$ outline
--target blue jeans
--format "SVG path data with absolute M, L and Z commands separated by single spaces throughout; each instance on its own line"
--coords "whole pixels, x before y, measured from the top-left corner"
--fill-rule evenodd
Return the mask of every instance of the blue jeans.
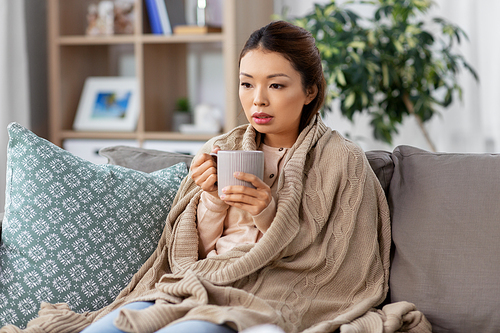
M 237 332 L 225 325 L 219 325 L 206 321 L 194 320 L 187 321 L 168 326 L 157 331 L 156 333 L 192 333 L 194 332 L 199 333 L 233 333 Z M 124 333 L 124 332 L 116 328 L 113 322 L 118 315 L 121 308 L 113 311 L 84 329 L 81 333 Z M 144 309 L 155 304 L 152 302 L 135 302 L 121 307 L 126 309 L 139 310 Z

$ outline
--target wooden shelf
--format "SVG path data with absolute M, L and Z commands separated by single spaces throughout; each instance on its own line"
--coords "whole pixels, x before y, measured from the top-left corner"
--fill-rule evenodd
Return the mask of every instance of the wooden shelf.
M 80 131 L 66 130 L 60 132 L 61 139 L 120 139 L 136 139 L 137 135 L 137 132 L 92 132 Z
M 198 141 L 207 141 L 215 135 L 207 134 L 191 134 L 187 135 L 179 132 L 145 132 L 141 133 L 137 132 L 109 132 L 79 131 L 67 130 L 65 131 L 61 131 L 61 135 L 62 139 L 136 139 L 140 137 L 144 140 L 167 140 L 165 141 L 173 140 L 177 141 L 181 140 Z
M 122 36 L 102 36 L 98 37 L 84 36 L 61 36 L 56 39 L 56 43 L 60 45 L 88 45 L 125 44 L 130 44 L 135 43 L 138 39 L 138 37 L 134 35 L 124 35 Z
M 163 36 L 148 34 L 141 37 L 143 43 L 201 43 L 224 42 L 224 35 L 221 33 L 212 33 L 214 34 L 192 35 L 175 35 Z
M 224 35 L 221 33 L 212 33 L 214 34 L 196 35 L 172 35 L 166 36 L 147 34 L 139 36 L 135 35 L 107 36 L 80 36 L 76 35 L 72 36 L 62 36 L 57 38 L 56 42 L 60 45 L 82 45 L 129 44 L 138 42 L 146 44 L 159 43 L 157 44 L 172 43 L 203 43 L 224 42 Z
M 192 45 L 200 45 L 195 48 L 209 48 L 211 52 L 220 52 L 223 58 L 223 70 L 218 81 L 223 83 L 224 95 L 220 97 L 224 110 L 225 125 L 224 132 L 245 121 L 238 116 L 241 108 L 238 98 L 238 59 L 241 48 L 252 31 L 270 22 L 273 9 L 272 1 L 266 0 L 243 1 L 239 0 L 223 0 L 223 28 L 221 33 L 214 33 L 186 35 L 153 35 L 150 30 L 144 0 L 135 0 L 135 33 L 126 35 L 96 36 L 85 36 L 87 7 L 96 0 L 46 0 L 48 5 L 49 99 L 50 131 L 50 140 L 60 147 L 65 139 L 110 139 L 137 140 L 141 146 L 145 140 L 172 140 L 205 141 L 214 135 L 189 135 L 171 131 L 172 116 L 177 98 L 188 96 L 188 57 Z M 85 79 L 90 76 L 119 76 L 118 57 L 125 52 L 132 56 L 134 61 L 135 75 L 139 83 L 141 100 L 137 130 L 130 132 L 82 132 L 73 130 L 73 124 Z

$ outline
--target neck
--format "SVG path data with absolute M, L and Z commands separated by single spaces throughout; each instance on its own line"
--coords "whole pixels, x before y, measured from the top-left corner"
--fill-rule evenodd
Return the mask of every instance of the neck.
M 278 148 L 288 148 L 292 147 L 296 140 L 298 136 L 298 135 L 291 137 L 286 137 L 286 138 L 280 135 L 264 134 L 262 134 L 263 138 L 262 142 L 268 146 Z

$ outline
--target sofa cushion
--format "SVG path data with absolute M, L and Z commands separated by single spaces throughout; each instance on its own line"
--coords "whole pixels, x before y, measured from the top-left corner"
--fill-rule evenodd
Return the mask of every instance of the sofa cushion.
M 390 276 L 391 301 L 408 301 L 414 303 L 427 317 L 433 326 L 433 332 L 500 332 L 500 285 L 499 281 L 500 271 L 500 218 L 499 196 L 500 192 L 500 155 L 478 154 L 433 153 L 407 146 L 402 146 L 395 149 L 393 156 L 395 167 L 388 198 L 391 209 L 394 252 Z
M 180 162 L 184 162 L 189 166 L 194 156 L 183 154 L 157 150 L 126 146 L 112 146 L 103 148 L 98 151 L 100 155 L 107 158 L 109 164 L 118 165 L 132 169 L 145 172 L 150 172 L 165 168 Z M 392 153 L 387 151 L 379 150 L 366 151 L 367 158 L 373 170 L 377 176 L 385 192 L 387 193 L 394 169 L 394 165 L 391 157 Z
M 189 166 L 193 157 L 192 155 L 188 155 L 177 153 L 141 148 L 125 146 L 115 146 L 103 148 L 98 152 L 102 156 L 108 158 L 108 163 L 110 164 L 123 166 L 132 169 L 145 172 L 151 172 L 165 168 L 181 162 L 185 162 Z
M 379 150 L 372 150 L 365 153 L 370 165 L 382 186 L 387 196 L 389 187 L 392 177 L 394 170 L 394 164 L 392 158 L 392 153 L 387 151 Z
M 128 283 L 132 276 L 152 253 L 161 235 L 164 223 L 174 197 L 182 179 L 188 174 L 187 165 L 183 163 L 149 174 L 113 165 L 96 165 L 79 158 L 39 137 L 16 123 L 8 126 L 9 136 L 5 216 L 0 251 L 0 326 L 10 323 L 23 327 L 27 321 L 36 315 L 41 301 L 53 303 L 66 302 L 77 312 L 96 310 L 111 302 Z

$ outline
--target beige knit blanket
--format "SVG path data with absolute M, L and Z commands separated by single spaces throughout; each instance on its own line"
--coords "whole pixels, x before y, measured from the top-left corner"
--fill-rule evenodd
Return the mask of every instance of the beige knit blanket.
M 162 237 L 155 252 L 111 305 L 97 312 L 77 314 L 69 310 L 65 304 L 43 304 L 38 318 L 30 322 L 25 332 L 65 333 L 78 332 L 95 320 L 124 304 L 140 300 L 156 300 L 156 305 L 140 311 L 123 310 L 115 322 L 123 331 L 143 333 L 153 332 L 173 322 L 190 319 L 206 320 L 217 323 L 226 323 L 239 331 L 263 323 L 275 324 L 287 332 L 332 332 L 342 325 L 342 332 L 396 332 L 403 328 L 416 332 L 431 331 L 424 317 L 409 304 L 392 304 L 389 312 L 372 310 L 385 299 L 388 288 L 389 256 L 391 240 L 389 214 L 384 194 L 361 149 L 325 126 L 318 116 L 300 135 L 296 143 L 288 152 L 283 170 L 279 176 L 277 212 L 271 226 L 258 243 L 241 245 L 225 254 L 198 261 L 196 213 L 201 191 L 188 176 L 183 182 L 168 218 Z M 208 142 L 201 151 L 208 152 L 215 143 L 224 150 L 254 150 L 259 136 L 252 127 L 245 125 Z M 21 332 L 17 327 L 4 327 L 0 332 Z

